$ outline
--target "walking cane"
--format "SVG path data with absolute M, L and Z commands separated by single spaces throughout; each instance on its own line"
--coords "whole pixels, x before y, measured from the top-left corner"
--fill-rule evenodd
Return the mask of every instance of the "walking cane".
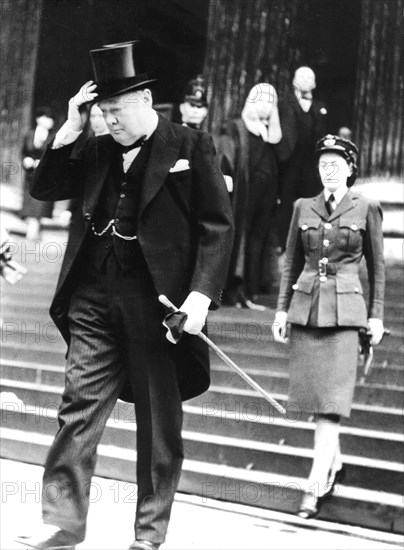
M 283 415 L 286 415 L 286 409 L 281 405 L 247 374 L 215 344 L 202 332 L 200 332 L 196 335 L 201 339 L 230 367 L 245 381 L 263 397 L 276 409 Z M 178 308 L 164 295 L 160 295 L 158 299 L 160 302 L 174 313 L 179 312 Z

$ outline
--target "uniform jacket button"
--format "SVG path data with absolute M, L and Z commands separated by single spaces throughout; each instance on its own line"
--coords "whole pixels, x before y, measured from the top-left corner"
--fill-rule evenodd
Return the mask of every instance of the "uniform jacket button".
M 91 218 L 91 213 L 87 212 L 84 214 L 84 217 L 86 220 L 90 220 Z
M 319 278 L 320 282 L 325 282 L 327 281 L 327 277 L 325 276 L 320 276 Z
M 328 230 L 332 228 L 332 224 L 328 222 L 327 221 L 324 225 L 324 228 Z
M 323 241 L 323 245 L 324 247 L 328 247 L 330 243 L 330 242 L 328 239 L 324 239 Z
M 306 231 L 308 229 L 308 225 L 307 224 L 303 224 L 301 227 L 302 231 Z
M 351 223 L 351 228 L 354 232 L 355 231 L 358 229 L 357 224 L 353 223 L 352 225 Z
M 355 293 L 359 293 L 359 288 L 357 287 L 354 288 Z
M 298 284 L 296 283 L 297 284 L 293 284 L 292 287 L 293 290 L 297 290 L 298 288 Z

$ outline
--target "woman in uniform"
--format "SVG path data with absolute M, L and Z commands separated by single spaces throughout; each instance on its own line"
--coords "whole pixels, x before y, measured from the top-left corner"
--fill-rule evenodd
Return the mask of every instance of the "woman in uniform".
M 357 174 L 357 148 L 351 141 L 328 134 L 317 143 L 318 170 L 324 189 L 317 197 L 296 200 L 288 239 L 276 314 L 272 329 L 275 341 L 285 343 L 290 339 L 290 377 L 289 400 L 301 411 L 315 415 L 317 419 L 314 442 L 314 457 L 311 471 L 298 514 L 305 518 L 313 517 L 318 513 L 323 497 L 332 493 L 335 483 L 340 482 L 344 472 L 339 443 L 340 418 L 350 416 L 356 378 L 358 350 L 358 331 L 363 326 L 371 331 L 371 344 L 378 345 L 383 335 L 383 310 L 385 277 L 383 251 L 382 212 L 378 202 L 353 193 L 351 189 Z M 367 311 L 358 274 L 360 261 L 365 256 L 369 282 L 369 302 Z M 290 338 L 286 338 L 287 323 L 290 323 Z

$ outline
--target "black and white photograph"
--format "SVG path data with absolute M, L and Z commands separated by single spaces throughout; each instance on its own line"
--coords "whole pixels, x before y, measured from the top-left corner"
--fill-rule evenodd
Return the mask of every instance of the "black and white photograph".
M 404 0 L 0 0 L 1 24 L 0 338 L 0 550 L 395 550 L 404 546 Z

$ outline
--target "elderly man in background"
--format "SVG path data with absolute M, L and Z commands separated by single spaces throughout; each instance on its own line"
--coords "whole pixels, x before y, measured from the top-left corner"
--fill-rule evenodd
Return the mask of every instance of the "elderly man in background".
M 327 133 L 327 111 L 324 105 L 316 100 L 313 96 L 313 91 L 316 86 L 315 74 L 311 68 L 303 66 L 296 70 L 293 80 L 293 91 L 280 99 L 278 104 L 282 135 L 282 139 L 276 147 L 280 165 L 280 190 L 279 195 L 281 202 L 279 213 L 279 239 L 281 248 L 284 252 L 292 215 L 294 201 L 299 198 L 305 198 L 317 195 L 322 189 L 321 181 L 315 175 L 315 161 L 314 154 L 316 142 Z

